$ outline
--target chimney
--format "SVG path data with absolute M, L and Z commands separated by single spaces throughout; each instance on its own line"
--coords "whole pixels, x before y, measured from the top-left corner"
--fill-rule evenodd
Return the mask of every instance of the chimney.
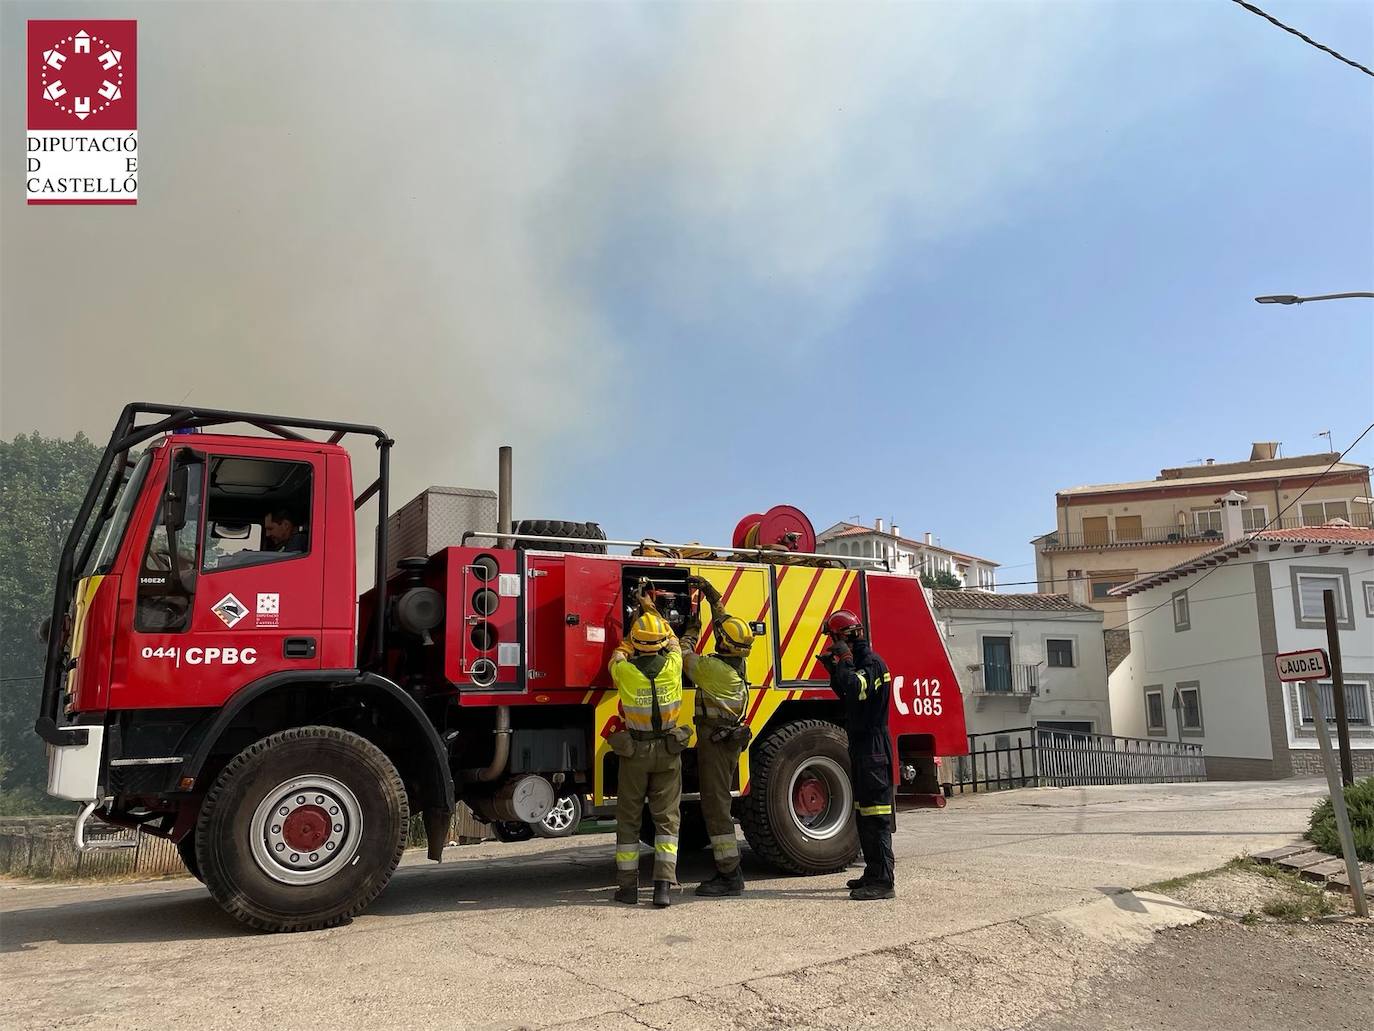
M 1249 460 L 1250 462 L 1272 460 L 1276 458 L 1279 442 L 1254 442 Z
M 892 535 L 896 537 L 901 537 L 900 529 L 899 525 L 893 522 L 891 528 Z
M 1215 458 L 1207 458 L 1204 465 L 1211 466 L 1215 464 Z
M 933 546 L 934 543 L 933 538 L 933 533 L 927 530 L 924 534 L 924 544 Z
M 1089 604 L 1088 591 L 1088 579 L 1082 576 L 1080 570 L 1069 570 L 1067 581 L 1069 599 L 1073 604 L 1085 605 Z
M 875 530 L 880 533 L 884 532 L 884 521 L 881 517 L 876 519 L 875 518 L 874 527 Z
M 1243 525 L 1242 507 L 1249 498 L 1245 494 L 1232 490 L 1220 498 L 1216 499 L 1222 510 L 1222 529 L 1224 541 L 1228 543 L 1243 539 L 1246 535 Z

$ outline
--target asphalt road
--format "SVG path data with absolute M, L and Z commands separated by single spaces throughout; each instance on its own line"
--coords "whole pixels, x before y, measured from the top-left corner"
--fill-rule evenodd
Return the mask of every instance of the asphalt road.
M 1149 941 L 1119 921 L 1169 919 L 1168 907 L 1120 892 L 1295 840 L 1322 788 L 1315 780 L 1257 784 L 1210 784 L 1026 790 L 956 799 L 946 809 L 903 812 L 895 840 L 899 898 L 894 902 L 852 903 L 843 886 L 845 875 L 795 879 L 768 874 L 746 851 L 747 896 L 729 900 L 696 900 L 689 887 L 710 873 L 707 855 L 684 860 L 680 874 L 688 886 L 668 911 L 611 904 L 613 842 L 610 836 L 451 848 L 440 866 L 410 853 L 383 896 L 351 925 L 298 936 L 244 932 L 212 903 L 200 884 L 185 879 L 112 885 L 0 883 L 0 1026 L 7 1028 L 413 1027 L 488 1028 L 531 1027 L 625 1028 L 1011 1026 L 1045 1011 L 1035 1000 L 1110 967 L 1112 949 Z M 959 987 L 978 980 L 1000 987 L 971 1004 Z

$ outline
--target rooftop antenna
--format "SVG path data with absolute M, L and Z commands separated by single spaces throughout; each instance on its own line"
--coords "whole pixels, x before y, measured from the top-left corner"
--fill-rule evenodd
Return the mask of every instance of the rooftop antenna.
M 1326 437 L 1328 444 L 1328 453 L 1334 452 L 1334 447 L 1332 441 L 1332 432 L 1329 430 L 1319 431 L 1313 435 L 1314 438 Z

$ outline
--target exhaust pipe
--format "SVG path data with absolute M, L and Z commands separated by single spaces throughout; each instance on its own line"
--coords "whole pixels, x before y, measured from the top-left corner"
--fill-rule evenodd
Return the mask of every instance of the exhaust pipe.
M 512 531 L 512 498 L 512 448 L 508 446 L 500 446 L 498 455 L 498 489 L 497 494 L 498 516 L 498 533 L 509 535 Z M 498 538 L 498 547 L 510 547 L 509 538 Z
M 509 760 L 511 731 L 509 706 L 501 706 L 496 709 L 495 750 L 491 763 L 487 767 L 462 771 L 463 778 L 468 781 L 489 782 L 496 780 L 505 772 Z

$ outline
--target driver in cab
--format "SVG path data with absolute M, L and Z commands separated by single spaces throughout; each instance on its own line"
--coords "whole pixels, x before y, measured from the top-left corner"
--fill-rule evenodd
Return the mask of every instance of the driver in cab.
M 304 553 L 307 549 L 305 534 L 297 524 L 289 510 L 281 508 L 271 510 L 264 516 L 263 523 L 264 546 L 262 550 L 266 552 Z

